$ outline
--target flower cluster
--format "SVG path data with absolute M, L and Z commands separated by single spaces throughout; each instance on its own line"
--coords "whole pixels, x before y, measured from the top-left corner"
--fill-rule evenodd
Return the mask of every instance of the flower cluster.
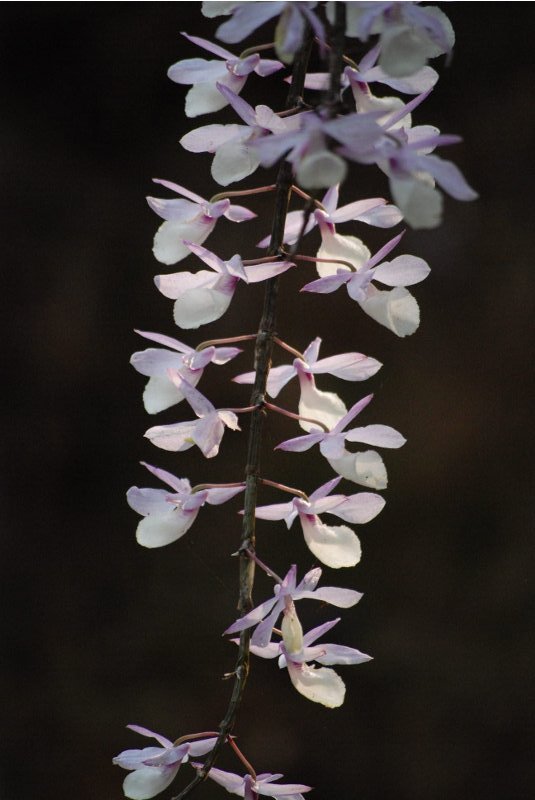
M 431 270 L 422 258 L 399 251 L 405 229 L 385 238 L 373 254 L 359 235 L 369 225 L 382 231 L 401 225 L 429 229 L 439 224 L 443 211 L 443 191 L 464 202 L 477 196 L 454 164 L 434 154 L 437 147 L 458 143 L 458 136 L 441 134 L 433 125 L 412 123 L 439 78 L 427 60 L 450 53 L 455 38 L 446 15 L 437 8 L 410 2 L 203 2 L 206 17 L 227 16 L 214 33 L 222 44 L 234 45 L 263 24 L 274 20 L 273 40 L 236 53 L 206 39 L 184 33 L 185 40 L 216 58 L 188 57 L 169 67 L 170 80 L 189 87 L 185 100 L 185 115 L 192 118 L 229 107 L 237 122 L 207 124 L 190 130 L 179 142 L 187 152 L 212 154 L 211 177 L 224 188 L 264 168 L 279 166 L 277 182 L 241 190 L 219 191 L 208 200 L 171 180 L 155 180 L 173 196 L 147 199 L 150 207 L 163 221 L 155 234 L 153 250 L 157 262 L 170 267 L 186 259 L 193 269 L 199 259 L 207 267 L 156 275 L 154 284 L 163 296 L 173 301 L 172 320 L 183 331 L 195 330 L 221 319 L 237 295 L 262 282 L 265 286 L 265 310 L 257 334 L 239 332 L 233 337 L 186 344 L 166 334 L 136 331 L 156 346 L 132 354 L 131 365 L 149 379 L 142 398 L 147 412 L 154 415 L 177 404 L 186 416 L 170 424 L 152 425 L 144 435 L 160 450 L 179 453 L 196 446 L 207 460 L 218 456 L 226 427 L 238 433 L 240 415 L 251 414 L 248 453 L 261 453 L 261 418 L 266 414 L 288 416 L 305 432 L 278 443 L 276 451 L 299 454 L 317 447 L 331 476 L 317 489 L 288 487 L 261 474 L 259 455 L 251 456 L 244 478 L 231 475 L 228 483 L 192 483 L 161 468 L 143 464 L 166 488 L 129 488 L 127 502 L 141 517 L 135 538 L 145 548 L 170 546 L 189 531 L 204 504 L 218 506 L 243 493 L 243 531 L 240 546 L 240 615 L 223 633 L 240 648 L 234 696 L 241 697 L 244 682 L 242 666 L 251 654 L 265 660 L 275 659 L 300 696 L 330 708 L 341 706 L 347 693 L 343 679 L 332 667 L 361 664 L 372 658 L 351 646 L 318 641 L 340 621 L 336 618 L 304 631 L 296 608 L 302 600 L 318 600 L 344 610 L 355 605 L 363 595 L 354 589 L 318 585 L 323 571 L 316 565 L 298 583 L 296 564 L 281 578 L 259 558 L 253 521 L 284 522 L 289 531 L 298 518 L 307 549 L 320 564 L 335 570 L 357 566 L 363 552 L 354 527 L 370 524 L 384 508 L 388 474 L 381 455 L 374 449 L 352 449 L 353 445 L 387 449 L 401 448 L 406 439 L 393 428 L 368 417 L 372 392 L 347 405 L 337 393 L 317 388 L 325 374 L 350 383 L 368 381 L 383 367 L 377 359 L 354 350 L 320 357 L 320 336 L 303 349 L 278 338 L 271 309 L 288 270 L 300 271 L 302 262 L 313 262 L 318 278 L 302 277 L 301 293 L 333 294 L 343 286 L 360 311 L 401 338 L 414 333 L 421 322 L 418 303 L 408 288 L 424 280 Z M 129 726 L 135 733 L 154 738 L 160 746 L 122 752 L 113 762 L 130 771 L 123 784 L 127 798 L 147 800 L 166 788 L 189 757 L 207 756 L 204 762 L 190 761 L 197 774 L 180 799 L 206 777 L 247 800 L 257 800 L 260 795 L 300 800 L 310 786 L 278 783 L 282 775 L 256 772 L 231 735 L 237 708 L 233 699 L 219 731 L 190 734 L 173 741 L 140 726 Z M 203 245 L 221 218 L 238 223 L 253 221 L 257 213 L 230 200 L 276 190 L 274 233 L 258 242 L 268 255 L 210 251 Z M 226 365 L 255 340 L 255 370 L 235 375 L 234 383 L 254 386 L 249 406 L 217 408 L 197 387 L 206 367 Z M 376 166 L 388 179 L 392 202 L 383 197 L 359 197 L 339 205 L 341 185 L 354 167 Z M 250 104 L 244 97 L 254 80 L 283 75 L 290 86 L 285 109 Z M 253 609 L 244 599 L 243 585 L 251 596 L 253 573 L 251 561 L 274 580 L 273 595 Z M 213 767 L 220 749 L 227 744 L 247 769 L 243 775 Z M 273 403 L 295 377 L 300 389 L 297 408 Z M 286 494 L 285 502 L 257 505 L 257 492 L 267 485 Z M 341 50 L 343 36 L 359 41 L 362 55 L 358 64 Z M 307 59 L 313 45 L 330 71 L 307 73 Z M 290 362 L 271 367 L 272 347 L 281 347 Z M 313 255 L 303 252 L 309 235 L 319 237 Z M 389 87 L 396 95 L 375 95 L 376 85 Z M 343 489 L 343 480 L 367 490 Z M 333 524 L 323 516 L 337 517 L 343 524 Z M 338 232 L 343 225 L 351 225 L 349 234 Z M 300 204 L 288 211 L 290 199 Z M 270 49 L 277 58 L 263 58 Z

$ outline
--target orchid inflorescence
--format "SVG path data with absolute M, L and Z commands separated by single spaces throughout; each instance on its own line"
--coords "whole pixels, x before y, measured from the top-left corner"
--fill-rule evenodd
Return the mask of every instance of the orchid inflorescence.
M 243 527 L 238 553 L 240 562 L 239 617 L 223 632 L 238 648 L 233 697 L 219 730 L 185 735 L 173 741 L 140 726 L 128 725 L 134 732 L 155 739 L 160 746 L 122 752 L 113 762 L 129 771 L 123 786 L 126 797 L 145 800 L 166 789 L 190 756 L 205 762 L 193 761 L 194 777 L 174 800 L 182 800 L 206 777 L 247 800 L 264 795 L 299 800 L 311 786 L 279 783 L 282 774 L 257 774 L 232 735 L 246 679 L 250 654 L 276 660 L 301 696 L 334 709 L 344 703 L 345 683 L 332 666 L 364 663 L 371 657 L 350 646 L 319 642 L 338 622 L 336 618 L 304 632 L 296 609 L 301 600 L 314 599 L 346 610 L 362 598 L 357 590 L 318 585 L 323 571 L 315 566 L 298 583 L 296 564 L 289 567 L 283 579 L 260 559 L 256 546 L 255 519 L 285 522 L 289 530 L 298 517 L 307 548 L 321 564 L 336 569 L 355 566 L 361 559 L 361 544 L 351 525 L 366 525 L 382 511 L 388 473 L 376 449 L 350 450 L 347 443 L 383 448 L 400 448 L 406 441 L 396 429 L 373 421 L 355 425 L 356 416 L 366 417 L 373 395 L 367 392 L 348 408 L 336 393 L 319 389 L 315 383 L 325 374 L 353 383 L 368 380 L 383 366 L 374 357 L 355 351 L 321 357 L 319 336 L 303 350 L 282 340 L 275 333 L 276 294 L 287 270 L 298 271 L 300 262 L 313 262 L 319 278 L 304 280 L 300 291 L 330 295 L 345 286 L 350 299 L 368 315 L 400 337 L 414 334 L 420 323 L 419 305 L 408 289 L 426 278 L 430 268 L 421 257 L 395 252 L 403 240 L 403 229 L 372 254 L 359 237 L 336 230 L 347 223 L 390 229 L 404 222 L 414 228 L 433 228 L 440 223 L 444 206 L 441 190 L 462 201 L 477 197 L 455 165 L 434 154 L 436 147 L 459 142 L 458 136 L 444 135 L 432 125 L 413 125 L 412 119 L 439 79 L 427 60 L 451 52 L 455 38 L 447 16 L 436 7 L 409 2 L 204 2 L 201 9 L 206 17 L 226 16 L 214 34 L 222 45 L 183 32 L 184 38 L 215 58 L 196 57 L 179 61 L 168 70 L 171 81 L 188 86 L 185 114 L 191 119 L 229 106 L 237 121 L 199 126 L 181 138 L 181 147 L 192 153 L 212 153 L 211 177 L 223 187 L 278 164 L 276 182 L 249 189 L 218 192 L 209 201 L 177 183 L 159 179 L 154 182 L 173 194 L 170 198 L 148 198 L 149 207 L 164 220 L 155 234 L 153 253 L 159 263 L 169 266 L 188 258 L 193 269 L 200 259 L 207 268 L 158 275 L 154 280 L 159 291 L 174 302 L 173 317 L 178 328 L 194 331 L 223 317 L 239 284 L 266 283 L 264 309 L 257 334 L 243 333 L 190 345 L 164 334 L 136 331 L 156 346 L 134 353 L 131 365 L 149 379 L 142 398 L 150 415 L 179 404 L 188 409 L 180 422 L 150 427 L 144 435 L 158 448 L 176 453 L 197 446 L 207 460 L 217 456 L 226 428 L 240 432 L 240 415 L 251 414 L 246 474 L 224 484 L 205 482 L 192 486 L 189 480 L 148 464 L 143 465 L 165 488 L 130 488 L 127 502 L 142 518 L 136 531 L 139 544 L 150 549 L 170 545 L 188 532 L 205 504 L 219 505 L 243 494 Z M 295 421 L 304 432 L 279 443 L 275 449 L 295 454 L 317 448 L 337 475 L 319 487 L 305 490 L 286 486 L 259 473 L 262 421 L 266 414 L 281 414 Z M 230 200 L 274 191 L 273 232 L 258 243 L 268 255 L 216 254 L 203 245 L 222 217 L 239 224 L 256 218 L 255 212 Z M 250 402 L 240 408 L 218 408 L 197 388 L 205 369 L 229 363 L 255 341 L 255 370 L 234 376 L 236 384 L 253 386 Z M 339 206 L 339 188 L 354 165 L 376 165 L 388 178 L 393 203 L 381 197 L 360 198 Z M 286 108 L 278 111 L 262 104 L 252 107 L 243 96 L 250 74 L 286 78 L 289 88 Z M 271 40 L 236 53 L 227 49 L 270 20 L 275 27 Z M 252 592 L 255 566 L 274 580 L 273 596 L 254 607 Z M 272 403 L 293 377 L 299 380 L 300 397 L 296 411 Z M 241 762 L 240 775 L 213 766 L 223 745 L 228 745 Z M 256 494 L 264 484 L 287 494 L 284 502 L 260 506 Z M 304 238 L 317 228 L 321 242 L 315 257 L 301 251 Z M 312 46 L 325 64 L 325 72 L 308 73 L 307 65 Z M 270 368 L 273 345 L 281 346 L 290 362 Z M 365 487 L 366 491 L 338 490 L 342 481 Z M 397 92 L 395 96 L 374 95 L 376 84 Z M 289 198 L 297 198 L 303 207 L 288 212 Z M 337 517 L 344 525 L 324 521 L 324 515 Z M 358 62 L 345 52 L 360 53 Z

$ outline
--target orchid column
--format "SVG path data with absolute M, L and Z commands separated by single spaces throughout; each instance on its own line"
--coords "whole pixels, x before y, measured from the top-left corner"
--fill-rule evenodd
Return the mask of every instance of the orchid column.
M 339 622 L 337 618 L 304 632 L 295 604 L 313 598 L 340 608 L 351 608 L 362 597 L 357 590 L 318 585 L 323 570 L 315 566 L 299 582 L 297 565 L 286 565 L 282 579 L 268 563 L 266 543 L 256 543 L 255 518 L 300 525 L 309 555 L 331 569 L 356 567 L 361 557 L 361 544 L 351 525 L 366 525 L 382 511 L 388 473 L 377 450 L 348 450 L 353 443 L 380 448 L 400 448 L 406 439 L 390 426 L 367 421 L 372 394 L 354 398 L 349 409 L 339 395 L 316 388 L 316 377 L 326 373 L 353 383 L 371 378 L 382 366 L 374 357 L 354 351 L 320 358 L 320 336 L 307 345 L 285 342 L 277 333 L 277 299 L 287 271 L 304 267 L 302 291 L 331 295 L 343 286 L 359 310 L 401 337 L 415 333 L 420 321 L 418 304 L 407 288 L 427 278 L 429 267 L 422 259 L 408 254 L 390 255 L 402 242 L 403 230 L 390 238 L 373 254 L 357 236 L 338 233 L 337 226 L 349 223 L 387 229 L 405 220 L 414 227 L 434 227 L 440 220 L 443 199 L 435 184 L 462 201 L 476 196 L 454 165 L 431 154 L 435 147 L 459 141 L 429 125 L 412 126 L 412 114 L 426 98 L 439 77 L 426 61 L 452 49 L 453 33 L 445 15 L 437 9 L 408 3 L 204 2 L 205 16 L 228 15 L 215 34 L 226 45 L 237 43 L 263 23 L 275 20 L 274 40 L 243 50 L 239 55 L 200 37 L 184 34 L 189 41 L 217 58 L 181 60 L 168 70 L 171 80 L 191 86 L 186 99 L 186 116 L 195 117 L 230 105 L 241 121 L 231 125 L 208 124 L 192 130 L 180 140 L 186 151 L 214 153 L 211 176 L 223 188 L 252 174 L 260 167 L 278 167 L 274 182 L 248 189 L 217 191 L 208 201 L 174 181 L 156 181 L 176 196 L 149 199 L 149 206 L 164 220 L 154 238 L 154 256 L 163 265 L 198 259 L 210 269 L 157 275 L 158 291 L 173 301 L 173 322 L 187 332 L 217 321 L 227 312 L 238 283 L 265 282 L 264 304 L 257 332 L 184 343 L 166 334 L 137 332 L 160 346 L 133 354 L 132 365 L 149 379 L 144 395 L 145 408 L 151 415 L 179 403 L 193 411 L 175 424 L 150 426 L 145 435 L 157 448 L 178 453 L 196 445 L 207 460 L 217 456 L 226 428 L 238 433 L 241 414 L 251 418 L 243 475 L 226 484 L 192 483 L 158 467 L 144 464 L 167 488 L 129 489 L 127 502 L 142 516 L 136 538 L 142 546 L 155 548 L 171 544 L 187 533 L 206 503 L 220 505 L 243 493 L 243 531 L 228 548 L 239 556 L 238 618 L 224 631 L 239 648 L 227 712 L 215 730 L 191 733 L 172 740 L 136 725 L 128 727 L 162 745 L 123 752 L 114 761 L 129 771 L 123 786 L 127 797 L 144 800 L 166 789 L 189 757 L 195 773 L 174 800 L 182 800 L 208 776 L 230 792 L 251 799 L 263 795 L 301 800 L 308 785 L 278 783 L 281 774 L 258 773 L 233 736 L 250 666 L 250 655 L 277 660 L 301 697 L 334 709 L 345 701 L 345 683 L 332 666 L 364 663 L 371 657 L 351 646 L 316 642 Z M 276 449 L 296 453 L 318 450 L 336 474 L 319 487 L 288 486 L 262 473 L 263 425 L 266 414 L 281 414 L 294 420 L 305 433 L 279 443 Z M 215 254 L 203 245 L 221 217 L 238 224 L 255 218 L 254 211 L 233 202 L 240 195 L 251 201 L 262 192 L 273 192 L 272 232 L 260 242 L 268 255 L 246 259 L 243 254 Z M 218 409 L 196 388 L 206 367 L 231 362 L 243 346 L 253 345 L 254 371 L 236 375 L 235 382 L 254 386 L 246 406 Z M 388 177 L 396 206 L 381 197 L 359 198 L 339 207 L 339 185 L 355 167 L 378 166 Z M 251 106 L 244 97 L 248 75 L 279 76 L 286 64 L 292 67 L 285 109 Z M 263 570 L 274 580 L 274 596 L 254 607 L 252 592 L 256 567 Z M 297 410 L 273 402 L 295 376 L 301 386 Z M 225 772 L 214 765 L 223 746 L 229 746 L 241 763 L 240 774 Z M 264 484 L 283 492 L 285 502 L 259 506 L 258 493 Z M 415 98 L 406 103 L 397 96 L 376 97 L 369 88 L 375 81 Z M 322 243 L 314 256 L 304 252 L 304 238 L 316 228 Z M 326 72 L 307 74 L 312 47 L 326 65 Z M 274 345 L 291 357 L 291 363 L 270 368 Z M 357 46 L 362 53 L 358 63 L 345 53 Z M 332 524 L 321 517 L 335 516 L 345 524 Z M 294 196 L 302 208 L 287 212 Z M 354 420 L 362 414 L 366 423 L 355 427 Z M 310 281 L 311 263 L 320 277 Z M 273 48 L 278 59 L 262 57 Z M 338 491 L 343 480 L 351 487 Z

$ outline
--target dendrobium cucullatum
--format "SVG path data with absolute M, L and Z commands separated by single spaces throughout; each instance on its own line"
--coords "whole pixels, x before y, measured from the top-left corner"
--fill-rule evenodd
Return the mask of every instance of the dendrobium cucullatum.
M 372 379 L 383 364 L 351 348 L 319 358 L 321 338 L 317 337 L 304 349 L 298 330 L 292 344 L 278 337 L 288 320 L 276 321 L 277 300 L 289 271 L 302 277 L 300 299 L 305 303 L 308 292 L 328 296 L 327 303 L 338 302 L 337 290 L 344 287 L 355 304 L 355 321 L 366 327 L 370 317 L 401 338 L 414 333 L 420 324 L 419 304 L 407 289 L 427 278 L 430 266 L 419 256 L 392 253 L 400 246 L 406 228 L 435 228 L 442 220 L 444 192 L 464 202 L 477 197 L 456 166 L 434 154 L 435 149 L 461 140 L 419 120 L 423 104 L 437 83 L 438 73 L 427 61 L 452 51 L 455 36 L 446 15 L 436 7 L 409 2 L 203 2 L 204 17 L 226 17 L 214 30 L 219 43 L 185 32 L 182 41 L 212 56 L 183 58 L 169 68 L 169 79 L 187 88 L 184 113 L 190 118 L 225 109 L 239 121 L 204 124 L 187 132 L 179 142 L 187 152 L 212 154 L 211 177 L 219 184 L 210 200 L 171 180 L 154 180 L 172 196 L 148 199 L 149 207 L 163 220 L 154 237 L 153 254 L 160 264 L 170 266 L 187 259 L 187 268 L 155 276 L 157 290 L 174 302 L 172 319 L 185 332 L 213 324 L 225 314 L 235 294 L 250 297 L 251 285 L 263 283 L 266 291 L 257 334 L 245 330 L 221 339 L 212 331 L 200 344 L 180 341 L 167 334 L 136 331 L 155 345 L 132 355 L 133 368 L 149 379 L 142 397 L 146 411 L 153 415 L 178 404 L 179 421 L 150 427 L 144 435 L 161 450 L 176 453 L 197 446 L 208 460 L 218 455 L 226 426 L 239 435 L 239 416 L 250 415 L 245 474 L 229 475 L 229 483 L 207 482 L 207 471 L 196 485 L 159 467 L 143 464 L 166 488 L 129 488 L 128 503 L 141 517 L 135 538 L 145 548 L 169 546 L 188 532 L 205 504 L 218 506 L 243 494 L 241 539 L 229 543 L 229 553 L 240 558 L 238 617 L 223 633 L 239 646 L 232 695 L 219 730 L 183 736 L 173 742 L 143 727 L 127 726 L 136 733 L 155 739 L 160 746 L 122 752 L 113 762 L 129 771 L 123 786 L 127 798 L 147 800 L 167 788 L 191 755 L 204 761 L 189 761 L 195 772 L 174 800 L 184 800 L 206 777 L 246 800 L 263 796 L 301 800 L 309 785 L 279 783 L 280 773 L 257 773 L 235 740 L 234 731 L 249 668 L 249 654 L 277 661 L 301 696 L 332 709 L 343 704 L 347 687 L 332 666 L 356 665 L 371 657 L 350 646 L 318 642 L 339 620 L 323 622 L 304 633 L 295 605 L 309 598 L 347 610 L 363 597 L 356 589 L 318 585 L 323 569 L 314 565 L 298 583 L 295 563 L 281 579 L 262 559 L 266 550 L 281 562 L 284 558 L 271 547 L 267 523 L 284 521 L 289 530 L 298 517 L 306 545 L 302 555 L 335 570 L 353 567 L 361 560 L 361 544 L 351 525 L 363 526 L 375 519 L 385 505 L 386 467 L 376 450 L 348 450 L 353 444 L 390 449 L 402 447 L 405 437 L 387 424 L 353 425 L 358 414 L 367 418 L 373 394 L 344 392 L 344 397 L 315 385 L 327 376 L 353 383 Z M 319 448 L 326 479 L 319 488 L 286 486 L 260 470 L 264 416 L 285 415 L 305 432 L 278 443 L 276 458 Z M 239 408 L 218 408 L 196 387 L 209 364 L 222 366 L 246 352 L 254 343 L 254 370 L 236 375 L 234 383 L 253 386 L 250 400 Z M 267 193 L 274 199 L 270 234 L 258 243 L 268 254 L 254 257 L 258 229 L 237 253 L 231 244 L 215 253 L 203 246 L 221 217 L 238 224 L 255 220 L 255 196 Z M 339 196 L 360 183 L 346 177 L 371 168 L 377 169 L 379 196 L 389 184 L 391 197 Z M 284 108 L 254 102 L 253 91 L 269 79 L 289 88 Z M 255 567 L 274 579 L 273 595 L 254 606 L 252 595 Z M 297 408 L 272 403 L 296 376 L 300 390 Z M 225 745 L 241 762 L 239 773 L 227 772 L 213 766 Z M 257 186 L 220 190 L 258 172 L 261 167 L 278 169 Z M 273 27 L 265 42 L 241 49 L 234 46 L 268 22 Z M 403 224 L 403 229 L 380 239 L 373 252 L 364 242 L 367 225 L 380 232 Z M 286 501 L 261 505 L 258 495 L 266 487 L 286 494 Z M 324 66 L 314 73 L 307 70 L 312 51 Z M 291 363 L 271 364 L 275 346 Z M 373 490 L 352 492 L 343 481 Z M 262 520 L 262 538 L 257 542 L 255 520 Z M 335 516 L 345 524 L 325 522 L 322 515 Z M 208 267 L 194 272 L 196 259 Z M 246 197 L 247 207 L 233 202 Z

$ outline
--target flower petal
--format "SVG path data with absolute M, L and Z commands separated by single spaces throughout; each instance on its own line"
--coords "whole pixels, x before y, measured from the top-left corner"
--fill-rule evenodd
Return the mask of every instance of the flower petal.
M 205 152 L 214 153 L 224 144 L 230 140 L 235 139 L 248 130 L 245 126 L 234 124 L 220 125 L 222 124 L 212 124 L 197 128 L 187 133 L 180 139 L 180 143 L 187 151 L 197 153 Z
M 322 645 L 326 654 L 317 656 L 315 660 L 319 663 L 326 665 L 338 664 L 339 665 L 353 665 L 363 663 L 372 660 L 372 657 L 359 651 L 357 649 L 341 645 L 329 644 Z
M 375 359 L 359 353 L 353 352 L 338 355 L 319 360 L 314 364 L 310 366 L 310 370 L 313 374 L 328 373 L 342 379 L 350 381 L 358 381 L 365 380 L 374 375 L 381 368 L 382 364 Z
M 334 670 L 322 667 L 318 668 L 305 664 L 297 665 L 289 661 L 287 665 L 289 675 L 293 685 L 298 692 L 311 701 L 320 703 L 330 708 L 338 707 L 342 705 L 345 695 L 345 685 L 341 678 Z
M 145 767 L 130 773 L 126 777 L 123 783 L 123 790 L 126 797 L 132 800 L 149 800 L 167 788 L 173 780 L 177 773 L 180 765 L 176 767 Z
M 150 428 L 145 432 L 144 436 L 150 440 L 156 446 L 165 450 L 175 452 L 187 450 L 195 444 L 193 437 L 197 421 L 187 421 L 185 422 L 167 425 L 154 426 Z
M 335 507 L 328 512 L 344 520 L 353 524 L 365 524 L 373 519 L 378 515 L 385 505 L 385 501 L 383 497 L 374 493 L 362 492 L 347 497 L 345 501 Z
M 335 393 L 321 391 L 316 388 L 313 376 L 306 374 L 303 370 L 299 370 L 299 377 L 301 388 L 301 394 L 299 404 L 299 416 L 307 418 L 325 424 L 330 431 L 336 424 L 347 412 L 345 404 Z M 307 432 L 316 432 L 317 428 L 313 423 L 300 420 L 300 426 Z
M 164 515 L 147 516 L 139 523 L 136 533 L 136 539 L 140 545 L 149 548 L 154 548 L 168 545 L 182 537 L 189 529 L 195 520 L 198 513 L 198 508 L 192 511 L 186 512 L 177 509 Z
M 389 448 L 398 448 L 405 444 L 406 440 L 399 432 L 389 426 L 381 425 L 369 425 L 351 430 L 345 436 L 345 440 L 353 442 L 360 442 L 372 445 Z
M 347 450 L 341 458 L 333 459 L 328 459 L 329 463 L 334 470 L 344 478 L 358 484 L 377 490 L 381 490 L 387 488 L 387 475 L 383 460 L 377 452 L 371 450 L 358 453 L 352 453 Z
M 169 491 L 164 489 L 158 489 L 131 487 L 127 493 L 127 501 L 129 506 L 138 513 L 144 516 L 153 515 L 153 514 L 160 515 L 170 512 L 173 508 L 168 501 Z
M 255 151 L 250 148 L 244 140 L 237 138 L 222 144 L 216 151 L 211 168 L 211 172 L 212 176 L 216 182 L 223 186 L 227 186 L 232 183 L 239 181 L 255 172 L 259 165 L 259 160 Z
M 179 390 L 167 377 L 151 376 L 145 387 L 143 394 L 143 401 L 145 410 L 150 414 L 155 414 L 172 406 L 182 401 L 185 397 Z M 198 375 L 196 382 L 200 379 L 202 371 L 198 371 Z
M 306 544 L 314 555 L 324 564 L 333 568 L 349 567 L 354 566 L 361 560 L 361 548 L 359 540 L 355 533 L 346 526 L 329 526 L 322 523 L 318 517 L 307 515 L 300 515 L 301 523 Z
M 165 221 L 158 230 L 154 238 L 153 251 L 155 258 L 161 263 L 168 265 L 175 264 L 190 255 L 190 251 L 183 243 L 184 239 L 198 243 L 203 243 L 215 226 L 215 220 L 208 220 L 204 216 L 199 218 L 184 222 Z
M 404 288 L 398 287 L 389 291 L 383 291 L 377 290 L 369 286 L 367 297 L 359 304 L 364 311 L 376 321 L 388 328 L 400 337 L 413 334 L 418 328 L 420 320 L 419 307 L 414 297 Z
M 378 265 L 374 272 L 374 279 L 388 286 L 407 286 L 415 284 L 422 281 L 428 276 L 430 269 L 427 263 L 421 258 L 409 255 L 401 255 L 388 262 L 384 262 Z
M 231 302 L 237 280 L 236 278 L 224 276 L 210 287 L 196 289 L 186 293 L 176 300 L 173 313 L 175 324 L 184 329 L 196 329 L 202 325 L 212 322 L 220 318 L 227 310 Z

